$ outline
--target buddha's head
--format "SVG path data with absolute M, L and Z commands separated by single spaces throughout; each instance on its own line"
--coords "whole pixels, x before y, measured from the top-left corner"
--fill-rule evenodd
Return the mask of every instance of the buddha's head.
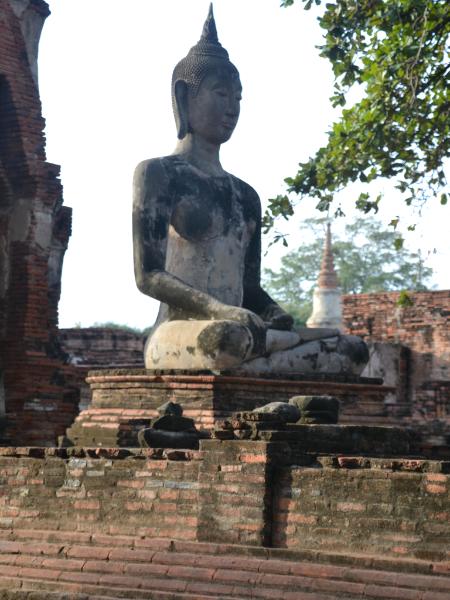
M 183 139 L 189 133 L 200 135 L 209 141 L 220 144 L 226 141 L 231 137 L 239 116 L 241 94 L 242 89 L 237 69 L 229 60 L 228 52 L 219 43 L 211 4 L 200 40 L 175 67 L 172 78 L 172 101 L 179 139 Z

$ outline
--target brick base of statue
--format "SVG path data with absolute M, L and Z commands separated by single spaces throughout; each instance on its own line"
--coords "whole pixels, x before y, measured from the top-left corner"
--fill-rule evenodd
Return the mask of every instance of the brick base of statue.
M 364 378 L 323 375 L 311 381 L 311 376 L 273 379 L 236 376 L 229 372 L 219 374 L 205 373 L 161 372 L 138 369 L 112 369 L 89 372 L 87 381 L 92 391 L 92 402 L 87 409 L 83 410 L 67 432 L 67 443 L 79 446 L 130 447 L 138 446 L 137 432 L 144 427 L 149 427 L 151 419 L 157 416 L 157 407 L 168 401 L 177 402 L 183 406 L 185 416 L 193 419 L 199 429 L 212 430 L 215 420 L 226 418 L 236 411 L 248 411 L 274 401 L 286 401 L 293 396 L 313 394 L 337 396 L 341 402 L 341 424 L 390 425 L 398 423 L 395 418 L 387 414 L 384 399 L 391 388 L 381 385 L 381 380 Z

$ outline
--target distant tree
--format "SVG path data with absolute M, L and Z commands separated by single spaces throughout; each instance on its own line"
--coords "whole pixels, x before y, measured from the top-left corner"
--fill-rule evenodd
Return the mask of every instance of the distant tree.
M 326 3 L 323 13 L 318 19 L 324 33 L 324 44 L 319 47 L 321 55 L 331 62 L 335 80 L 335 91 L 330 100 L 334 106 L 345 106 L 347 93 L 359 84 L 364 91 L 363 99 L 342 112 L 340 119 L 335 122 L 328 134 L 328 143 L 306 162 L 300 163 L 297 175 L 285 179 L 288 194 L 271 199 L 265 217 L 266 231 L 270 229 L 278 215 L 289 217 L 293 212 L 292 198 L 309 196 L 318 199 L 317 209 L 328 210 L 335 194 L 352 182 L 368 183 L 379 178 L 392 178 L 408 206 L 437 196 L 442 204 L 447 204 L 448 186 L 444 171 L 445 160 L 450 157 L 450 0 L 334 0 Z M 365 191 L 356 200 L 356 206 L 364 212 L 377 211 L 380 196 L 376 197 Z M 300 0 L 306 9 L 322 4 L 321 0 Z M 295 0 L 282 0 L 281 6 L 291 6 Z M 397 245 L 403 242 L 399 235 Z
M 343 240 L 333 234 L 333 253 L 341 289 L 344 294 L 400 290 L 425 290 L 433 270 L 425 266 L 419 253 L 411 252 L 403 247 L 398 250 L 394 250 L 395 232 L 385 230 L 382 224 L 372 217 L 364 217 L 346 225 Z M 325 233 L 326 218 L 305 219 L 299 235 L 313 232 L 315 241 L 304 244 L 282 257 L 280 269 L 276 272 L 266 268 L 263 273 L 263 282 L 266 289 L 294 318 L 298 326 L 304 324 L 312 311 L 312 294 L 320 269 Z

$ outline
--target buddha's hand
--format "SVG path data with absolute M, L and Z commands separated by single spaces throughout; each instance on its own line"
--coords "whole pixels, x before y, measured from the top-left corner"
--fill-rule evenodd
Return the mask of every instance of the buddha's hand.
M 269 328 L 271 329 L 288 331 L 292 329 L 293 325 L 293 320 L 292 316 L 285 312 L 281 307 L 276 304 L 271 304 L 266 307 L 260 317 L 267 323 Z
M 215 319 L 231 320 L 239 323 L 248 328 L 253 338 L 253 346 L 252 355 L 257 356 L 264 354 L 266 350 L 266 331 L 267 327 L 263 320 L 257 315 L 251 311 L 243 308 L 222 304 L 217 304 L 212 312 Z

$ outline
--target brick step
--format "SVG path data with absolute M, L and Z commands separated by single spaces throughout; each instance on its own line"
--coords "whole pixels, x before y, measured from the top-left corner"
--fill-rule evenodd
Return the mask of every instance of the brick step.
M 122 600 L 126 598 L 134 599 L 169 600 L 218 600 L 217 596 L 198 594 L 176 594 L 169 592 L 148 591 L 140 592 L 134 589 L 122 589 L 119 596 L 116 590 L 89 585 L 73 584 L 66 582 L 56 582 L 28 579 L 20 580 L 0 577 L 0 600 L 70 600 L 106 600 Z M 237 600 L 234 598 L 220 597 L 224 600 Z
M 248 598 L 256 598 L 276 600 L 336 600 L 336 596 L 297 591 L 293 592 L 284 592 L 283 596 L 268 589 L 259 596 L 245 590 L 243 596 L 238 595 L 232 596 L 217 594 L 213 595 L 198 593 L 184 593 L 180 594 L 168 592 L 153 591 L 139 591 L 135 589 L 108 590 L 115 595 L 109 595 L 107 588 L 102 588 L 101 593 L 98 587 L 88 585 L 84 586 L 80 585 L 54 583 L 50 582 L 43 583 L 36 580 L 23 581 L 23 588 L 17 590 L 7 586 L 4 588 L 9 590 L 5 596 L 0 595 L 1 600 L 69 600 L 116 600 L 126 599 L 133 600 L 241 600 Z M 0 578 L 0 594 L 3 587 L 2 578 Z M 59 591 L 52 591 L 51 588 L 57 588 Z
M 13 579 L 22 589 L 38 589 L 43 586 L 46 590 L 78 592 L 124 598 L 221 598 L 256 598 L 322 600 L 337 598 L 401 598 L 415 600 L 450 600 L 450 577 L 443 575 L 422 575 L 356 567 L 349 564 L 333 565 L 289 558 L 282 560 L 266 555 L 261 557 L 232 553 L 233 548 L 227 545 L 174 542 L 167 540 L 109 536 L 72 532 L 48 532 L 30 530 L 10 532 L 17 539 L 0 541 L 0 577 Z M 46 543 L 36 540 L 52 539 Z
M 24 529 L 0 529 L 0 553 L 25 553 L 51 556 L 60 554 L 65 547 L 69 553 L 77 553 L 77 548 L 82 547 L 81 552 L 85 552 L 87 547 L 91 548 L 90 555 L 99 558 L 109 552 L 116 551 L 118 547 L 126 551 L 150 551 L 162 553 L 169 552 L 171 556 L 184 556 L 198 553 L 212 558 L 225 555 L 230 555 L 241 564 L 242 557 L 258 560 L 265 563 L 276 560 L 335 565 L 344 568 L 345 566 L 372 570 L 378 570 L 417 574 L 450 576 L 450 552 L 447 561 L 437 562 L 430 560 L 373 555 L 357 553 L 351 554 L 346 552 L 291 549 L 279 548 L 265 548 L 254 546 L 173 540 L 166 538 L 152 538 L 77 531 Z M 135 552 L 133 560 L 137 560 L 138 553 Z M 148 555 L 144 555 L 144 560 L 148 560 Z
M 79 577 L 76 582 L 51 579 L 15 578 L 12 586 L 10 578 L 0 578 L 0 586 L 3 587 L 2 580 L 6 581 L 6 589 L 11 590 L 18 586 L 22 592 L 33 591 L 71 593 L 70 598 L 76 598 L 80 593 L 83 600 L 98 598 L 117 600 L 125 598 L 136 600 L 221 600 L 232 600 L 249 598 L 279 600 L 355 600 L 372 599 L 391 600 L 396 597 L 405 600 L 449 600 L 449 593 L 430 590 L 409 589 L 398 586 L 365 585 L 361 587 L 336 585 L 336 582 L 328 581 L 327 592 L 323 591 L 320 586 L 307 590 L 295 585 L 289 587 L 262 585 L 258 587 L 228 584 L 210 584 L 196 581 L 174 580 L 162 582 L 145 580 L 135 581 L 132 587 L 128 587 L 117 576 L 104 577 L 99 584 L 85 583 Z M 157 589 L 163 584 L 168 590 Z M 64 600 L 68 597 L 63 595 Z

